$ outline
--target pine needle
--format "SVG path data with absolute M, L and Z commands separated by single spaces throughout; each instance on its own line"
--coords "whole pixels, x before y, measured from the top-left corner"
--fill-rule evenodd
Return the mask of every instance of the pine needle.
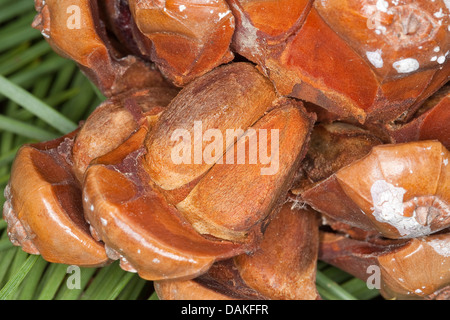
M 325 290 L 327 291 L 332 295 L 340 299 L 345 300 L 357 300 L 357 298 L 352 295 L 340 286 L 336 282 L 329 278 L 320 271 L 318 269 L 316 276 L 316 280 L 318 284 L 319 285 Z
M 27 257 L 27 259 L 20 268 L 10 279 L 6 284 L 0 291 L 0 300 L 6 300 L 12 296 L 18 289 L 23 280 L 36 262 L 39 258 L 39 256 L 34 255 Z
M 77 125 L 55 110 L 38 99 L 22 88 L 16 85 L 4 77 L 0 75 L 0 92 L 11 100 L 22 106 L 42 120 L 56 129 L 61 133 L 67 133 L 76 129 Z

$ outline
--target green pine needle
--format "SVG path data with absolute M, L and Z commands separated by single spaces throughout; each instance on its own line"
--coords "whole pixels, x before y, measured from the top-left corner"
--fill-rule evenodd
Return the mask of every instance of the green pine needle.
M 29 256 L 26 261 L 22 265 L 20 269 L 14 274 L 6 284 L 0 291 L 0 300 L 6 300 L 12 296 L 18 289 L 23 280 L 36 262 L 40 257 L 35 255 L 33 256 Z
M 323 273 L 319 270 L 318 269 L 316 276 L 316 280 L 318 285 L 322 288 L 322 292 L 327 291 L 330 295 L 342 300 L 357 300 L 357 298 L 344 289 L 337 283 L 331 279 L 329 278 Z
M 6 250 L 12 248 L 13 246 L 11 242 L 10 243 L 9 239 L 2 239 L 4 240 L 0 240 L 0 251 Z
M 77 125 L 55 110 L 38 99 L 22 88 L 16 85 L 4 77 L 0 75 L 0 93 L 4 95 L 24 108 L 42 120 L 62 133 L 67 133 L 76 129 Z

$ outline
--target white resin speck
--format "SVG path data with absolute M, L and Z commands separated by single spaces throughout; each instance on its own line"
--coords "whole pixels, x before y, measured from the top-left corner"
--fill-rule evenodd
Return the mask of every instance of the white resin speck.
M 374 67 L 378 68 L 382 68 L 384 63 L 381 55 L 382 54 L 382 50 L 378 49 L 376 51 L 370 52 L 366 52 L 366 55 L 368 59 Z
M 393 63 L 393 67 L 395 68 L 398 73 L 408 73 L 413 72 L 419 69 L 420 66 L 418 61 L 416 59 L 410 58 L 405 58 L 407 59 L 400 60 Z
M 407 238 L 416 237 L 428 234 L 431 232 L 430 227 L 421 225 L 415 218 L 415 211 L 412 217 L 407 217 L 403 216 L 403 212 L 404 208 L 403 203 L 403 197 L 406 192 L 406 190 L 400 187 L 397 187 L 383 180 L 378 180 L 371 186 L 371 194 L 374 207 L 372 208 L 375 219 L 380 222 L 387 223 L 396 228 L 402 238 Z

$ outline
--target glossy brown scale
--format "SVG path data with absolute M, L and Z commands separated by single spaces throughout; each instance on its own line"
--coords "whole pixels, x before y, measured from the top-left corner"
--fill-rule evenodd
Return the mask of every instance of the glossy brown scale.
M 107 98 L 74 132 L 54 141 L 22 146 L 14 161 L 3 210 L 11 241 L 31 254 L 41 254 L 48 261 L 97 267 L 118 259 L 122 268 L 154 282 L 156 291 L 161 299 L 321 299 L 314 284 L 318 258 L 368 282 L 368 268 L 379 267 L 382 297 L 389 299 L 449 299 L 448 231 L 450 226 L 449 101 L 448 94 L 450 38 L 448 1 L 408 0 L 385 1 L 371 0 L 235 0 L 157 1 L 117 0 L 97 1 L 35 0 L 37 14 L 33 24 L 58 54 L 74 61 Z M 174 151 L 195 150 L 202 159 L 189 152 L 174 162 Z M 250 163 L 257 151 L 271 161 Z M 265 139 L 275 150 L 264 146 L 251 144 Z M 245 151 L 245 162 L 237 153 Z
M 146 52 L 157 65 L 165 76 L 178 86 L 183 86 L 221 64 L 231 61 L 234 57 L 229 47 L 234 31 L 234 17 L 231 13 L 225 0 L 213 1 L 204 0 L 192 2 L 186 1 L 181 2 L 172 0 L 166 1 L 144 1 L 129 0 L 131 12 L 139 30 L 152 44 L 150 51 Z
M 301 199 L 313 207 L 334 219 L 368 231 L 378 231 L 384 236 L 390 238 L 407 238 L 424 236 L 449 227 L 449 175 L 450 169 L 448 165 L 449 151 L 437 141 L 422 141 L 400 144 L 375 146 L 368 155 L 339 170 L 333 175 L 301 193 Z M 359 175 L 364 171 L 364 179 Z
M 407 240 L 386 240 L 375 243 L 352 239 L 341 235 L 329 233 L 322 233 L 319 254 L 320 259 L 337 266 L 372 285 L 378 285 L 383 296 L 387 299 L 445 299 L 448 290 L 450 278 L 449 267 L 449 236 L 448 231 L 435 235 Z M 376 275 L 378 283 L 375 282 L 374 271 Z
M 413 118 L 404 123 L 388 124 L 385 129 L 392 142 L 400 143 L 404 142 L 422 140 L 431 140 L 435 139 L 440 141 L 448 149 L 450 146 L 450 134 L 448 124 L 450 120 L 450 87 L 448 84 L 444 86 L 424 102 Z
M 111 257 L 120 258 L 126 270 L 135 270 L 143 277 L 150 280 L 189 279 L 205 273 L 214 262 L 246 252 L 252 252 L 260 241 L 263 229 L 280 207 L 280 200 L 288 191 L 293 181 L 295 171 L 305 153 L 304 145 L 308 139 L 313 120 L 298 102 L 287 100 L 273 100 L 275 96 L 262 75 L 250 64 L 238 63 L 219 68 L 186 86 L 159 117 L 152 127 L 143 126 L 129 139 L 116 149 L 92 162 L 85 175 L 83 194 L 86 215 L 98 238 L 105 242 Z M 256 129 L 279 130 L 279 146 L 278 170 L 270 175 L 260 175 L 261 170 L 266 164 L 245 164 L 219 162 L 220 157 L 212 164 L 174 164 L 171 159 L 173 145 L 171 129 L 193 130 L 191 120 L 201 119 L 205 130 L 212 127 L 220 131 L 225 121 L 218 121 L 216 114 L 222 107 L 228 110 L 229 124 L 237 123 Z M 224 158 L 232 147 L 248 140 L 243 136 L 228 142 Z M 187 105 L 196 106 L 196 110 L 187 117 L 181 117 Z M 215 78 L 214 85 L 204 86 L 205 80 Z M 230 90 L 224 96 L 223 83 L 227 83 Z M 249 112 L 248 117 L 238 112 L 241 108 Z M 217 103 L 225 99 L 230 99 L 228 105 Z M 210 96 L 207 100 L 196 100 Z M 261 102 L 257 105 L 258 94 Z M 254 105 L 249 105 L 252 97 Z
M 231 256 L 247 248 L 228 242 L 209 240 L 200 235 L 179 215 L 174 207 L 166 203 L 164 197 L 150 186 L 149 179 L 141 164 L 145 150 L 139 149 L 147 130 L 142 128 L 123 145 L 111 153 L 99 159 L 96 164 L 88 169 L 84 189 L 84 206 L 87 218 L 99 238 L 103 240 L 107 246 L 119 255 L 126 269 L 136 271 L 144 278 L 154 280 L 173 278 L 189 278 L 204 272 L 217 259 Z
M 171 100 L 179 92 L 176 89 L 163 87 L 155 87 L 141 90 L 134 90 L 124 95 L 117 95 L 98 106 L 83 125 L 78 134 L 73 147 L 74 169 L 76 175 L 81 182 L 84 174 L 92 160 L 113 150 L 129 137 L 131 133 L 139 128 L 142 123 L 146 122 L 153 123 Z
M 109 262 L 104 249 L 103 244 L 93 239 L 89 232 L 89 227 L 85 220 L 81 203 L 81 188 L 71 169 L 71 160 L 70 153 L 63 152 L 72 148 L 75 132 L 59 139 L 45 143 L 24 146 L 19 150 L 11 172 L 11 178 L 5 193 L 6 203 L 3 210 L 3 215 L 8 224 L 8 234 L 13 244 L 21 246 L 27 252 L 33 254 L 41 254 L 43 258 L 51 262 L 80 265 L 81 266 L 101 266 Z
M 158 83 L 160 87 L 169 85 L 160 73 L 156 71 L 153 65 L 133 55 L 121 56 L 109 43 L 104 26 L 99 19 L 98 6 L 96 1 L 79 0 L 75 1 L 45 1 L 37 0 L 35 2 L 38 13 L 32 26 L 40 31 L 55 51 L 61 55 L 75 61 L 79 66 L 107 97 L 132 89 L 152 86 Z M 72 8 L 73 19 L 82 19 L 72 21 L 66 12 Z M 79 42 L 75 39 L 85 39 Z
M 46 259 L 53 262 L 90 266 L 101 265 L 109 262 L 102 243 L 96 237 L 92 238 L 90 226 L 85 220 L 82 202 L 82 186 L 86 169 L 93 160 L 119 146 L 143 123 L 152 123 L 177 91 L 169 88 L 152 88 L 135 91 L 124 96 L 119 95 L 106 101 L 98 107 L 78 129 L 72 133 L 56 140 L 37 144 L 25 145 L 18 153 L 11 173 L 10 186 L 6 190 L 7 204 L 4 208 L 4 215 L 10 227 L 8 233 L 14 245 L 21 245 L 28 253 L 41 254 Z
M 385 2 L 386 8 L 376 1 L 286 1 L 284 8 L 292 9 L 291 13 L 296 13 L 295 18 L 286 19 L 281 10 L 254 10 L 255 7 L 266 8 L 266 1 L 244 1 L 232 0 L 231 7 L 238 21 L 233 45 L 240 54 L 260 65 L 275 85 L 280 93 L 312 102 L 336 114 L 342 119 L 350 118 L 361 123 L 370 122 L 378 123 L 394 120 L 403 113 L 413 112 L 416 100 L 421 101 L 449 80 L 445 53 L 449 50 L 448 23 L 447 15 L 437 18 L 432 13 L 449 11 L 442 1 L 399 1 L 394 4 Z M 275 42 L 271 29 L 279 30 L 283 36 L 277 35 Z M 259 20 L 270 21 L 269 27 L 261 26 Z M 303 8 L 298 12 L 297 7 Z
M 318 217 L 314 211 L 293 208 L 291 203 L 287 202 L 276 217 L 271 221 L 266 230 L 259 249 L 251 254 L 241 254 L 232 259 L 218 262 L 211 267 L 207 273 L 193 280 L 185 281 L 155 281 L 155 288 L 159 296 L 163 299 L 177 300 L 194 299 L 207 299 L 232 300 L 236 299 L 255 300 L 273 299 L 278 300 L 309 300 L 320 299 L 315 286 L 315 272 L 318 250 L 317 240 L 319 235 L 318 230 Z

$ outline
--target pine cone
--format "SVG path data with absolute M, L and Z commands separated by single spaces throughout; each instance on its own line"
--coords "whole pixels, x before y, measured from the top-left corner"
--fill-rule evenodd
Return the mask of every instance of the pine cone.
M 450 167 L 449 94 L 450 11 L 445 0 L 351 1 L 278 0 L 154 1 L 119 0 L 97 1 L 35 0 L 37 13 L 34 23 L 56 52 L 74 61 L 107 98 L 78 129 L 56 140 L 23 146 L 14 162 L 3 211 L 11 241 L 31 254 L 41 254 L 47 261 L 84 266 L 102 266 L 120 258 L 122 268 L 154 281 L 157 293 L 165 299 L 321 299 L 314 284 L 317 259 L 328 262 L 368 282 L 372 280 L 367 270 L 380 270 L 378 285 L 384 298 L 447 299 L 449 288 Z

